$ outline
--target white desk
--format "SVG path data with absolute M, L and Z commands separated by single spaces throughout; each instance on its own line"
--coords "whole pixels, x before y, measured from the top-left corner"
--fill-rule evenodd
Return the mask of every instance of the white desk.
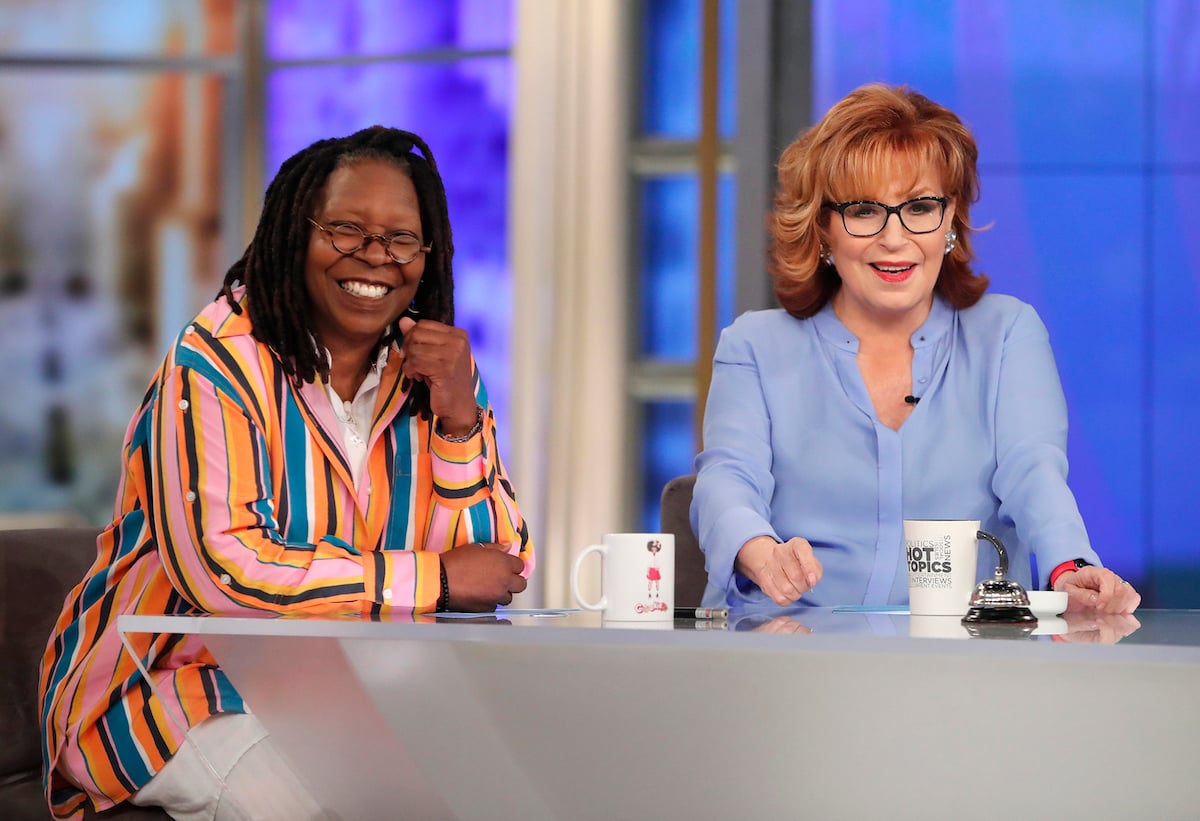
M 789 613 L 813 634 L 781 635 L 746 631 L 767 620 L 762 614 L 734 617 L 728 630 L 602 628 L 590 613 L 558 619 L 512 618 L 513 623 L 199 618 L 121 616 L 122 631 L 202 634 L 224 670 L 323 800 L 347 821 L 399 818 L 588 821 L 743 818 L 950 819 L 1195 818 L 1200 809 L 1200 611 L 1139 612 L 1142 628 L 1118 645 L 1068 644 L 1041 638 L 1007 641 L 910 638 L 907 617 L 812 610 Z

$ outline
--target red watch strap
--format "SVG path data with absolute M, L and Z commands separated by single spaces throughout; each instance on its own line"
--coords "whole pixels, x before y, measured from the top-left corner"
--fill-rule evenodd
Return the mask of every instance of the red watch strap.
M 1063 562 L 1054 568 L 1051 572 L 1048 581 L 1048 586 L 1050 590 L 1054 590 L 1054 585 L 1056 581 L 1064 572 L 1078 570 L 1081 566 L 1091 566 L 1082 560 L 1075 559 Z

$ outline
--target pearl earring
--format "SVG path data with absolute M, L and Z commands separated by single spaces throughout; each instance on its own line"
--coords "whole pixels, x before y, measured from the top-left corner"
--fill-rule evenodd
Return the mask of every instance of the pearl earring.
M 834 258 L 832 252 L 827 247 L 822 247 L 820 254 L 821 260 L 830 266 L 834 266 Z
M 946 242 L 944 252 L 945 255 L 949 255 L 953 251 L 956 246 L 957 238 L 957 233 L 952 229 L 946 233 Z

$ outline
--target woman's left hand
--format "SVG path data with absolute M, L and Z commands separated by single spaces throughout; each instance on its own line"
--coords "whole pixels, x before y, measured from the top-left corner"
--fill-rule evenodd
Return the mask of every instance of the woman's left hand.
M 400 350 L 402 372 L 409 378 L 426 383 L 429 387 L 431 411 L 440 421 L 440 432 L 449 436 L 463 436 L 475 426 L 478 415 L 474 389 L 469 338 L 464 330 L 431 320 L 415 321 L 408 317 L 401 317 L 399 325 L 403 338 Z
M 1054 590 L 1068 592 L 1068 612 L 1076 612 L 1092 609 L 1100 613 L 1119 614 L 1128 614 L 1133 612 L 1141 602 L 1141 597 L 1132 586 L 1107 568 L 1086 566 L 1074 571 L 1063 572 L 1055 581 Z

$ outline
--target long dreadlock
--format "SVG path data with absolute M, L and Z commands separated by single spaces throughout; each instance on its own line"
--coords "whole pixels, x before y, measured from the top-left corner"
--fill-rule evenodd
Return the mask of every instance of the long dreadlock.
M 268 188 L 255 235 L 243 255 L 227 272 L 217 299 L 224 297 L 237 314 L 242 310 L 232 293 L 237 284 L 244 284 L 253 336 L 276 353 L 286 374 L 296 383 L 328 378 L 328 364 L 320 353 L 325 346 L 311 320 L 304 275 L 311 227 L 306 218 L 313 216 L 329 176 L 339 167 L 370 158 L 392 162 L 412 179 L 417 196 L 425 243 L 433 245 L 413 302 L 421 317 L 453 325 L 453 243 L 444 186 L 431 151 L 419 136 L 402 130 L 375 125 L 344 137 L 318 141 L 285 160 Z M 429 390 L 423 382 L 412 387 L 411 400 L 423 417 L 429 417 Z M 379 343 L 386 346 L 399 334 L 395 326 Z

